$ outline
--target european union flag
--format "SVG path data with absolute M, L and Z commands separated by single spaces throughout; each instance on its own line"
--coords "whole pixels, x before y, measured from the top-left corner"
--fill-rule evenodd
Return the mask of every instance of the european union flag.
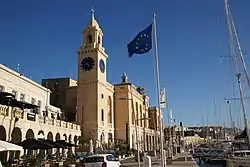
M 133 54 L 143 54 L 149 52 L 152 48 L 152 24 L 137 34 L 137 36 L 127 45 L 129 56 L 130 57 L 132 57 Z

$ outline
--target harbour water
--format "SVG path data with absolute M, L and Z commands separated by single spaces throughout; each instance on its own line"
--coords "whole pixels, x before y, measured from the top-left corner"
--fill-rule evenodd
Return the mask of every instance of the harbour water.
M 223 167 L 223 165 L 207 164 L 206 164 L 203 162 L 202 161 L 200 165 L 199 163 L 199 167 Z M 196 159 L 197 165 L 198 163 L 198 159 Z

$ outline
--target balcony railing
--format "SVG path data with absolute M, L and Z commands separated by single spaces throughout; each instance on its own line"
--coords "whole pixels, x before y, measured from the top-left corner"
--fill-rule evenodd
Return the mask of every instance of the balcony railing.
M 8 116 L 8 106 L 1 106 L 0 109 L 0 115 L 7 116 Z
M 22 110 L 18 108 L 13 108 L 3 105 L 0 104 L 0 118 L 3 117 L 7 118 L 11 118 L 11 115 L 15 116 L 13 117 L 19 118 L 19 121 L 25 120 L 28 121 L 36 122 L 40 124 L 45 124 L 54 126 L 59 127 L 71 129 L 76 130 L 80 130 L 80 125 L 78 125 L 73 123 L 67 122 L 60 120 L 55 119 L 51 119 L 47 117 L 44 117 L 40 115 L 34 115 L 34 119 L 29 118 L 29 114 L 26 110 Z M 12 111 L 12 114 L 11 113 Z

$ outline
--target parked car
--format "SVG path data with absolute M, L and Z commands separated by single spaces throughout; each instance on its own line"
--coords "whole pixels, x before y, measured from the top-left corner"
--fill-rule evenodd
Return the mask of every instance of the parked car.
M 95 155 L 91 155 L 86 158 L 85 159 L 82 167 L 121 167 L 121 162 L 120 164 L 119 159 L 115 158 L 112 154 L 97 154 Z

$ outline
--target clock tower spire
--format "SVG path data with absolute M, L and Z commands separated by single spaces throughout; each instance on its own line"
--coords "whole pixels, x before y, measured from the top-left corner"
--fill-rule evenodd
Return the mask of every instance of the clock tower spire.
M 80 49 L 86 49 L 84 50 L 91 48 L 96 48 L 102 52 L 104 52 L 104 49 L 102 45 L 103 32 L 95 18 L 95 11 L 93 7 L 91 9 L 91 19 L 87 26 L 83 29 L 82 34 L 82 39 L 83 43 Z
M 105 83 L 106 83 L 106 61 L 108 57 L 102 44 L 103 34 L 102 30 L 99 25 L 96 19 L 95 18 L 95 11 L 93 7 L 91 9 L 91 19 L 87 25 L 82 31 L 82 44 L 78 52 L 78 79 L 79 83 L 84 81 L 88 82 L 92 82 L 99 81 Z
M 95 20 L 94 15 L 94 8 L 93 5 L 91 9 L 92 15 L 92 20 Z

